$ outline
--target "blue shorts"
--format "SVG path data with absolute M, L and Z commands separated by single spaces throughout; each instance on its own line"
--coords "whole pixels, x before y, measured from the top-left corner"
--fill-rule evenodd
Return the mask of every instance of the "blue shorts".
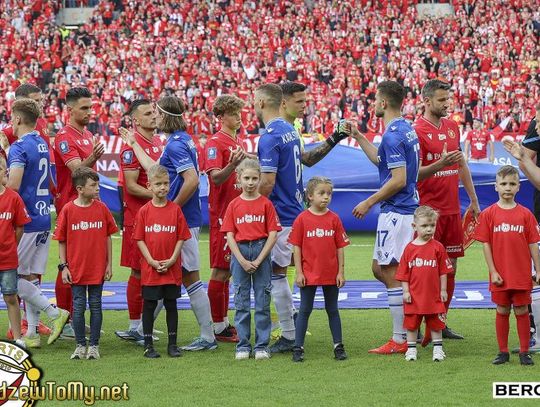
M 0 285 L 1 291 L 3 295 L 12 295 L 17 294 L 17 284 L 18 278 L 17 269 L 11 269 L 9 270 L 4 270 L 0 271 Z

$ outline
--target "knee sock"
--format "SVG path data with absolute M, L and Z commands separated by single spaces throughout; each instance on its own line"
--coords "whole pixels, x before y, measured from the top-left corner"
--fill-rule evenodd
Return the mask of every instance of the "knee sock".
M 190 300 L 191 306 L 200 327 L 200 336 L 208 342 L 213 342 L 215 338 L 213 330 L 209 301 L 206 293 L 204 290 L 202 282 L 199 280 L 187 287 L 186 288 Z
M 166 311 L 166 319 L 168 334 L 168 346 L 177 345 L 178 316 L 176 301 L 175 299 L 163 300 L 163 302 Z
M 540 286 L 536 286 L 532 288 L 531 298 L 532 300 L 531 305 L 531 309 L 535 327 L 535 335 L 536 343 L 540 345 Z
M 292 340 L 295 338 L 295 330 L 293 318 L 293 302 L 292 293 L 285 275 L 272 275 L 272 288 L 271 292 L 279 319 L 282 331 L 282 335 L 285 339 Z
M 497 339 L 499 347 L 499 351 L 508 353 L 508 346 L 509 324 L 509 314 L 500 314 L 498 311 L 496 314 L 496 331 Z
M 223 331 L 227 326 L 223 320 L 223 313 L 224 301 L 223 297 L 224 293 L 224 283 L 221 281 L 210 279 L 208 285 L 208 297 L 210 305 L 212 318 L 214 325 L 214 329 L 215 333 L 219 333 Z
M 392 318 L 393 326 L 393 334 L 392 338 L 396 343 L 403 344 L 406 340 L 406 332 L 403 326 L 404 317 L 403 308 L 403 288 L 388 288 L 387 291 L 389 306 Z
M 228 280 L 224 282 L 223 298 L 224 302 L 223 313 L 223 322 L 226 324 L 227 328 L 230 324 L 228 316 L 229 304 L 230 293 L 229 289 L 230 285 L 230 281 Z
M 25 301 L 26 307 L 26 317 L 28 325 L 26 336 L 32 336 L 37 335 L 41 309 L 37 305 L 32 305 L 29 301 L 27 304 Z M 36 279 L 28 282 L 33 285 L 41 292 L 39 286 L 39 281 L 40 280 Z
M 453 273 L 449 273 L 451 274 L 447 274 L 447 291 L 448 297 L 446 302 L 445 303 L 446 312 L 448 313 L 449 308 L 451 303 L 455 288 L 455 274 Z
M 519 338 L 520 346 L 520 352 L 528 352 L 529 348 L 530 332 L 530 326 L 528 313 L 520 315 L 516 315 L 517 329 Z
M 62 282 L 62 277 L 60 272 L 59 272 L 56 279 L 55 288 L 56 302 L 58 307 L 69 311 L 71 316 L 73 312 L 72 307 L 72 293 L 71 286 Z
M 54 319 L 58 317 L 59 313 L 57 307 L 53 304 L 49 303 L 48 299 L 41 293 L 40 289 L 30 282 L 24 279 L 20 278 L 18 281 L 18 296 L 22 299 L 28 304 L 35 306 L 40 310 L 46 312 L 49 318 Z
M 128 310 L 129 314 L 130 324 L 129 329 L 132 330 L 137 329 L 141 322 L 142 309 L 143 305 L 142 293 L 141 280 L 131 275 L 128 280 L 126 293 Z
M 145 347 L 153 346 L 153 338 L 154 312 L 157 305 L 157 300 L 144 300 L 143 306 L 142 323 L 143 327 L 144 343 Z

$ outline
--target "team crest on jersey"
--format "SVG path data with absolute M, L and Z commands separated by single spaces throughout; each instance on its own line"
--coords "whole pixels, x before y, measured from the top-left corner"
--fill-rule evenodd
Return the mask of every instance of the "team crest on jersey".
M 440 134 L 438 135 L 439 141 L 446 140 L 446 135 L 444 134 Z
M 131 164 L 133 160 L 133 152 L 131 151 L 125 151 L 122 156 L 122 159 L 125 164 Z
M 427 153 L 427 160 L 430 161 L 433 159 L 433 155 L 431 153 Z
M 211 160 L 216 159 L 217 155 L 217 149 L 214 147 L 212 147 L 208 149 L 208 151 L 207 155 L 209 160 Z
M 453 130 L 448 130 L 448 134 L 451 139 L 452 137 L 452 139 L 456 137 L 456 136 Z
M 61 153 L 63 153 L 64 154 L 69 152 L 69 145 L 67 141 L 61 141 L 59 145 Z

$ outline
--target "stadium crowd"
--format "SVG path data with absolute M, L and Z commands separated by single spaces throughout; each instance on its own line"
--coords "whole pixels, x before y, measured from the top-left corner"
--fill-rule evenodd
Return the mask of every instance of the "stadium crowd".
M 55 14 L 62 5 L 60 0 L 9 0 L 0 3 L 0 53 L 0 123 L 7 123 L 16 86 L 27 81 L 38 84 L 46 92 L 45 115 L 53 134 L 67 122 L 67 110 L 64 99 L 68 88 L 81 85 L 89 88 L 95 96 L 94 109 L 89 128 L 94 134 L 114 134 L 128 120 L 125 116 L 129 100 L 144 97 L 155 100 L 166 94 L 174 94 L 185 100 L 189 107 L 186 117 L 189 134 L 210 135 L 216 131 L 210 108 L 218 95 L 234 93 L 247 101 L 242 115 L 243 125 L 240 136 L 258 133 L 259 125 L 249 97 L 260 83 L 293 80 L 309 85 L 309 95 L 304 122 L 304 132 L 329 135 L 336 120 L 342 117 L 358 121 L 363 132 L 381 132 L 380 120 L 375 117 L 372 105 L 377 83 L 387 79 L 396 79 L 409 91 L 402 110 L 408 119 L 414 119 L 421 113 L 420 88 L 429 79 L 443 77 L 451 81 L 453 96 L 452 118 L 466 129 L 479 117 L 489 130 L 510 115 L 508 131 L 524 133 L 529 120 L 534 114 L 534 102 L 540 95 L 539 52 L 540 14 L 527 0 L 453 1 L 455 17 L 419 19 L 413 1 L 377 1 L 356 0 L 347 2 L 305 1 L 193 1 L 177 4 L 163 0 L 147 2 L 125 1 L 100 1 L 89 23 L 73 31 L 55 24 Z

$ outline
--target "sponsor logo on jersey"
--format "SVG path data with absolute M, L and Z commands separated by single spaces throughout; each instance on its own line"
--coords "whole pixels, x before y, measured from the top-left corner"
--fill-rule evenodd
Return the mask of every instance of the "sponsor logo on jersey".
M 11 212 L 0 212 L 0 220 L 11 220 L 13 217 L 13 213 Z
M 317 229 L 311 230 L 306 232 L 306 237 L 319 237 L 317 238 L 326 237 L 330 237 L 334 236 L 335 232 L 334 230 L 327 230 L 319 228 L 315 228 Z
M 237 224 L 250 223 L 256 222 L 263 223 L 265 222 L 265 215 L 259 215 L 245 214 L 244 216 L 236 218 L 236 222 Z
M 446 140 L 446 135 L 444 134 L 438 134 L 438 138 L 440 141 L 445 140 Z
M 437 261 L 434 259 L 429 259 L 415 258 L 408 262 L 408 264 L 409 268 L 416 267 L 437 267 Z
M 458 174 L 458 170 L 456 169 L 452 170 L 449 170 L 439 171 L 435 173 L 435 176 L 438 177 L 443 177 L 456 175 Z
M 154 225 L 145 226 L 145 232 L 164 233 L 175 233 L 176 231 L 176 226 L 174 225 L 170 225 L 152 224 Z
M 524 225 L 513 225 L 505 223 L 502 223 L 502 224 L 495 226 L 493 230 L 495 232 L 501 232 L 505 233 L 508 232 L 512 232 L 523 233 L 524 229 Z
M 133 160 L 133 152 L 131 151 L 125 151 L 122 156 L 122 161 L 123 159 L 124 164 L 132 164 Z
M 71 229 L 72 231 L 76 231 L 80 230 L 85 231 L 91 229 L 100 229 L 104 226 L 102 221 L 91 222 L 85 221 L 79 221 L 81 222 L 77 223 L 71 225 Z

